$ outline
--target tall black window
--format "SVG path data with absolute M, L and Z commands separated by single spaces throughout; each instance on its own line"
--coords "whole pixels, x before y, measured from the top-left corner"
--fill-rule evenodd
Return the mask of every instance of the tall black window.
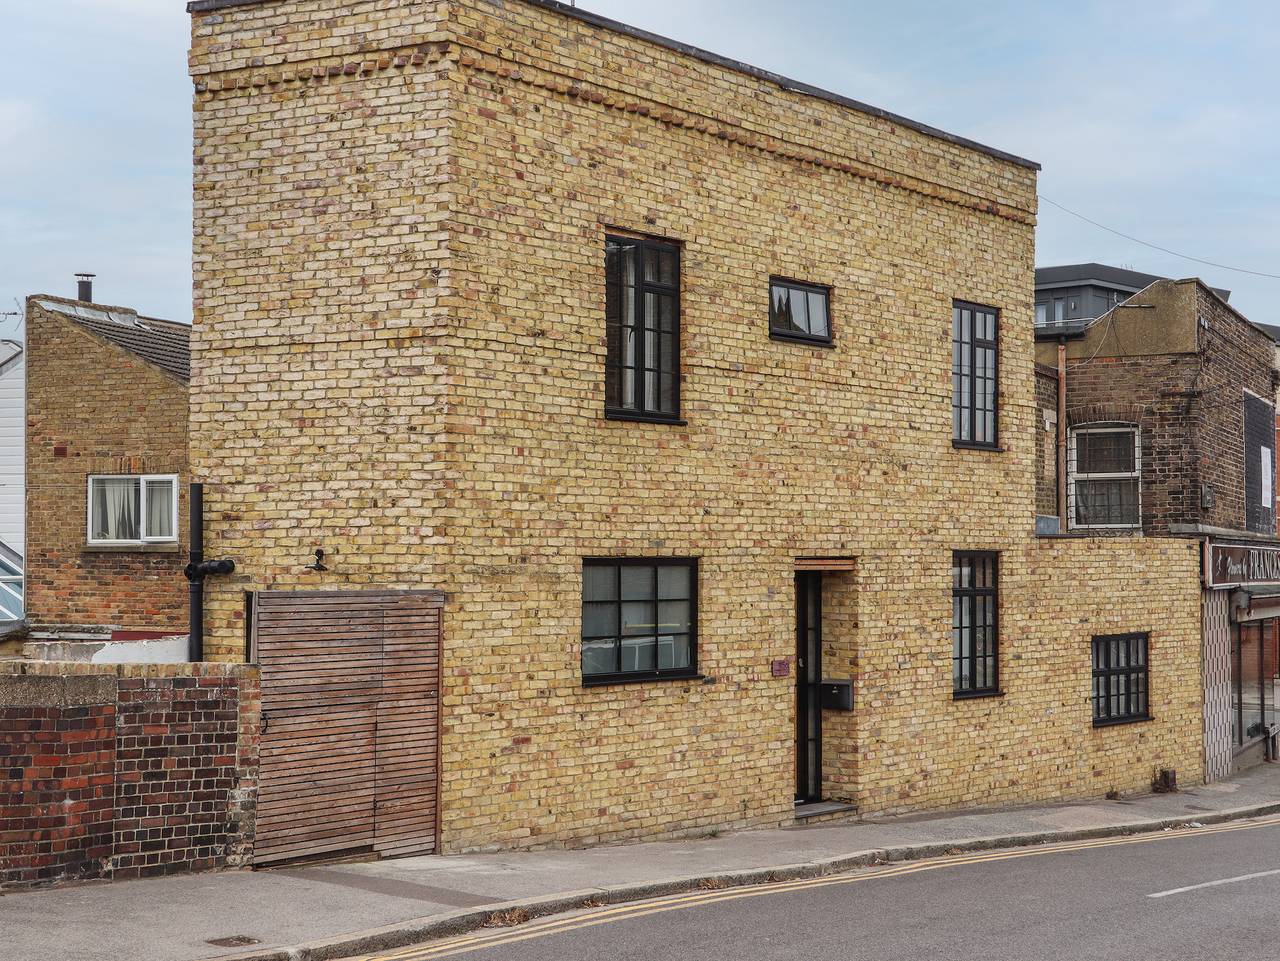
M 582 670 L 585 683 L 605 683 L 696 676 L 696 619 L 697 573 L 696 559 L 585 559 L 583 569 L 582 632 Z
M 997 446 L 998 352 L 998 310 L 956 300 L 953 306 L 953 443 L 959 446 L 993 448 Z
M 606 238 L 606 415 L 631 419 L 670 421 L 679 419 L 680 364 L 679 359 L 679 247 L 669 243 L 612 236 Z
M 1097 726 L 1149 719 L 1148 678 L 1148 633 L 1131 633 L 1127 634 L 1095 636 L 1092 640 L 1092 657 L 1093 663 L 1092 682 L 1093 724 Z
M 832 344 L 832 337 L 829 310 L 829 288 L 776 278 L 770 280 L 770 332 L 772 337 L 821 344 Z
M 956 696 L 978 696 L 999 693 L 998 621 L 998 555 L 993 552 L 954 552 L 953 557 L 953 689 Z

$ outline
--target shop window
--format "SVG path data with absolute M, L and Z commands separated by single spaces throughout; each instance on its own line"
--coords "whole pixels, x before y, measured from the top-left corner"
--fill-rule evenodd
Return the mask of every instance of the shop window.
M 956 300 L 953 304 L 953 441 L 954 446 L 995 449 L 997 445 L 998 343 L 998 310 Z
M 605 393 L 606 415 L 611 418 L 652 421 L 678 421 L 680 405 L 680 343 L 679 312 L 680 249 L 673 243 L 609 236 L 606 240 L 606 352 Z
M 829 313 L 830 289 L 822 286 L 774 278 L 770 281 L 770 309 L 769 313 L 770 335 L 775 338 L 827 345 L 832 343 L 831 319 Z
M 992 552 L 954 552 L 953 557 L 953 690 L 956 698 L 999 694 L 998 618 L 998 555 Z
M 1148 633 L 1131 633 L 1127 634 L 1095 636 L 1092 640 L 1092 688 L 1093 722 L 1096 726 L 1149 720 Z
M 1141 446 L 1139 429 L 1134 425 L 1077 428 L 1071 435 L 1069 464 L 1070 478 L 1070 523 L 1073 528 L 1135 528 L 1141 525 L 1140 504 Z
M 694 677 L 696 673 L 697 560 L 690 559 L 609 559 L 584 560 L 583 571 L 581 654 L 583 683 L 598 684 Z

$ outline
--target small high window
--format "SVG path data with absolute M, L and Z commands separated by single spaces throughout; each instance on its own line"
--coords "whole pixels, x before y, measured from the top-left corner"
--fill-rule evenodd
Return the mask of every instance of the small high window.
M 582 671 L 584 683 L 610 683 L 696 676 L 696 624 L 697 568 L 695 559 L 586 559 L 583 568 L 582 621 Z
M 1073 528 L 1135 528 L 1141 525 L 1140 501 L 1141 447 L 1138 427 L 1125 425 L 1078 428 L 1072 432 L 1070 450 L 1070 521 Z
M 957 446 L 995 449 L 997 445 L 998 343 L 998 311 L 994 308 L 957 301 L 953 304 L 953 442 Z
M 827 287 L 776 278 L 770 280 L 770 305 L 769 320 L 771 336 L 782 339 L 794 340 L 820 344 L 832 344 L 832 337 L 829 307 L 830 291 Z
M 90 477 L 88 481 L 88 543 L 93 544 L 131 544 L 176 542 L 178 517 L 177 477 L 173 475 L 104 475 Z
M 614 418 L 655 421 L 678 421 L 680 400 L 679 305 L 680 250 L 675 244 L 612 236 L 606 238 L 606 372 L 605 395 L 606 415 Z
M 1092 640 L 1092 686 L 1093 722 L 1096 726 L 1150 720 L 1149 708 L 1148 633 L 1131 633 L 1129 634 L 1095 636 Z
M 956 698 L 999 694 L 998 608 L 998 555 L 993 552 L 954 552 L 953 557 L 953 688 Z

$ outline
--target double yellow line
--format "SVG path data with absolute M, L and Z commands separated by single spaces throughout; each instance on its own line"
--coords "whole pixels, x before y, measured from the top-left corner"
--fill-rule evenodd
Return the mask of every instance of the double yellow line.
M 365 956 L 357 961 L 418 961 L 455 956 L 494 947 L 651 915 L 740 899 L 775 895 L 828 886 L 849 884 L 961 866 L 1148 842 L 1202 837 L 1206 835 L 1262 828 L 1280 824 L 1280 816 L 1215 827 L 1182 829 L 1151 834 L 1089 840 L 959 856 L 934 858 L 860 872 L 671 896 L 569 917 L 562 917 L 498 933 L 485 932 L 414 947 L 391 953 Z

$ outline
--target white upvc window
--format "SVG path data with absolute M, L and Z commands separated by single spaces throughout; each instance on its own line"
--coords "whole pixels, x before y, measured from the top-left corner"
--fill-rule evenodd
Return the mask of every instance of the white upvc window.
M 1071 432 L 1069 466 L 1069 518 L 1071 529 L 1118 529 L 1141 527 L 1141 443 L 1139 430 L 1135 425 L 1078 428 Z
M 178 522 L 178 475 L 92 475 L 88 479 L 87 539 L 90 545 L 134 545 L 150 543 L 176 543 Z

